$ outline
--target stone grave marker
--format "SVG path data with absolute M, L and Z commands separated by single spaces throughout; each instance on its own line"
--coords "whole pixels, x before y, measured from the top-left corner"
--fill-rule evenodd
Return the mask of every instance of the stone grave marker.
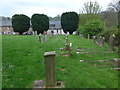
M 35 36 L 35 32 L 33 30 L 33 36 Z
M 55 51 L 49 51 L 51 52 L 46 52 L 44 53 L 45 63 L 45 71 L 46 81 L 40 80 L 36 80 L 33 84 L 33 88 L 64 88 L 65 87 L 63 82 L 61 81 L 56 81 L 55 68 L 55 61 L 56 63 L 55 59 L 56 53 Z
M 83 39 L 84 39 L 84 35 L 83 34 L 79 34 L 79 37 Z
M 114 51 L 115 41 L 115 35 L 114 34 L 110 36 L 109 39 L 109 49 L 110 51 Z
M 120 58 L 113 58 L 113 65 L 116 66 L 120 66 Z
M 42 42 L 43 42 L 42 38 L 42 34 L 40 32 L 39 37 L 39 41 Z
M 69 48 L 69 56 L 71 56 L 72 52 L 71 54 L 72 50 L 72 43 L 70 43 Z
M 37 31 L 35 31 L 35 35 L 37 35 Z
M 96 36 L 94 36 L 92 37 L 93 43 L 95 43 Z
M 44 37 L 44 41 L 47 41 L 47 35 L 45 33 Z
M 100 47 L 103 47 L 104 45 L 105 39 L 106 38 L 102 37 L 100 39 Z
M 67 35 L 65 46 L 65 50 L 69 50 L 68 38 L 68 37 Z

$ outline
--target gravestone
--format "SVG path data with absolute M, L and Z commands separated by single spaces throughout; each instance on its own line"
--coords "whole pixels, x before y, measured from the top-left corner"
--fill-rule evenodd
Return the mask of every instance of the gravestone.
M 35 32 L 33 30 L 33 36 L 35 36 Z
M 37 35 L 37 31 L 35 31 L 35 35 Z
M 44 37 L 44 41 L 47 41 L 47 35 L 45 33 Z
M 99 37 L 95 39 L 95 44 L 98 45 L 99 45 Z
M 113 65 L 116 66 L 120 66 L 120 58 L 113 58 Z
M 65 46 L 65 50 L 69 50 L 68 38 L 68 35 L 66 35 L 66 41 Z
M 115 41 L 115 35 L 114 34 L 110 36 L 109 39 L 109 49 L 110 51 L 114 51 Z
M 104 45 L 105 39 L 106 38 L 102 37 L 100 39 L 100 47 L 103 47 Z
M 40 32 L 39 37 L 39 41 L 42 42 L 43 42 L 42 38 L 42 34 Z
M 92 37 L 93 43 L 95 43 L 96 36 L 94 36 Z
M 79 37 L 83 39 L 84 39 L 84 35 L 83 34 L 79 34 Z
M 46 87 L 55 87 L 56 82 L 55 73 L 55 56 L 56 52 L 54 51 L 50 51 L 52 52 L 45 52 L 44 54 L 45 62 L 45 66 L 46 80 Z
M 69 56 L 71 56 L 72 52 L 71 54 L 72 48 L 72 43 L 70 43 L 69 48 Z

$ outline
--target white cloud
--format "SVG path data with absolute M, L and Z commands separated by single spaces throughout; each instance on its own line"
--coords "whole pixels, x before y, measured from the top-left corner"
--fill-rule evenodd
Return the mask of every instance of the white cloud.
M 79 8 L 81 11 L 84 3 L 84 2 L 91 1 L 89 0 L 2 0 L 0 4 L 0 15 L 5 16 L 10 16 L 10 17 L 15 14 L 25 14 L 29 16 L 33 15 L 35 13 L 41 13 L 45 14 L 49 16 L 56 16 L 58 14 L 62 14 L 64 12 L 70 11 L 74 11 L 78 13 L 79 13 Z M 98 1 L 98 2 L 103 8 L 104 11 L 111 0 L 91 0 L 94 1 Z

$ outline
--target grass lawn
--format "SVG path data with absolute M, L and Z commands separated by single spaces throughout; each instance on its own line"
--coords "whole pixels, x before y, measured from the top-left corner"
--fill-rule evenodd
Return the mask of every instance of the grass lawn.
M 69 52 L 59 50 L 59 48 L 64 48 L 65 42 L 64 35 L 59 35 L 55 38 L 52 38 L 47 41 L 41 44 L 38 40 L 38 36 L 29 36 L 9 35 L 3 35 L 2 38 L 2 63 L 3 67 L 2 78 L 3 78 L 2 83 L 3 88 L 32 88 L 32 85 L 35 80 L 45 80 L 44 55 L 43 57 L 44 52 L 55 51 L 56 51 L 56 80 L 59 81 L 63 81 L 65 85 L 66 88 L 118 88 L 118 71 L 112 70 L 110 69 L 114 67 L 115 67 L 110 60 L 112 60 L 112 58 L 117 58 L 117 52 L 109 53 L 104 53 L 84 54 L 76 54 L 76 47 L 84 48 L 82 49 L 86 50 L 82 52 L 109 52 L 107 51 L 108 47 L 106 43 L 104 48 L 100 48 L 100 47 L 92 43 L 92 40 L 88 41 L 87 39 L 80 39 L 78 36 L 74 35 L 69 35 L 68 39 L 70 44 L 71 41 L 73 46 L 72 49 L 72 56 L 68 57 L 63 56 L 61 55 L 66 54 Z M 106 62 L 95 62 L 95 60 L 109 60 Z M 84 62 L 80 62 L 80 60 L 85 60 Z M 89 49 L 84 49 L 86 48 L 88 48 Z M 63 69 L 65 70 L 60 70 Z

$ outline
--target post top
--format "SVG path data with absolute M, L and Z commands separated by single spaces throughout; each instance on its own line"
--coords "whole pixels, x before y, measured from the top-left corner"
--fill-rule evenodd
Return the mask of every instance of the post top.
M 55 51 L 51 51 L 49 52 L 45 52 L 44 54 L 45 58 L 47 56 L 55 56 L 56 52 Z

